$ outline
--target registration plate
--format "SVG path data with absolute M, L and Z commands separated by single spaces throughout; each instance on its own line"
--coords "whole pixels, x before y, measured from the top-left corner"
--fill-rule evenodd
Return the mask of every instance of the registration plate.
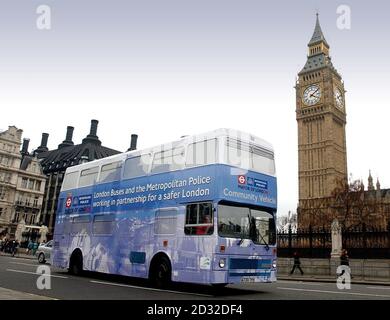
M 258 281 L 257 277 L 242 277 L 241 279 L 241 283 L 253 283 Z

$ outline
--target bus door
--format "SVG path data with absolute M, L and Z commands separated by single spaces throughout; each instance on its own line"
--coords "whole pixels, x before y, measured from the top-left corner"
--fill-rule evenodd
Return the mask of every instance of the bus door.
M 212 202 L 201 202 L 199 203 L 191 203 L 186 205 L 184 227 L 184 235 L 180 260 L 183 262 L 183 268 L 188 272 L 194 273 L 193 276 L 200 277 L 204 277 L 198 272 L 202 270 L 208 271 L 211 270 L 212 255 L 215 239 L 212 235 L 214 234 L 214 211 Z M 200 278 L 196 280 L 199 282 Z
M 178 208 L 173 207 L 171 208 L 164 208 L 156 210 L 155 214 L 154 233 L 154 242 L 156 245 L 155 251 L 163 251 L 170 250 L 176 247 L 177 221 L 178 214 L 179 212 Z

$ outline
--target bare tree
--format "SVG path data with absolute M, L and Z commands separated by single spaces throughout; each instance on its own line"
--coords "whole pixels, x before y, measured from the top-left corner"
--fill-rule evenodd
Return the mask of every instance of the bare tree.
M 336 181 L 336 186 L 332 193 L 333 203 L 332 208 L 342 227 L 346 230 L 356 227 L 361 227 L 369 222 L 369 217 L 371 209 L 370 208 L 373 204 L 365 199 L 365 193 L 362 181 L 350 179 L 349 183 L 346 179 L 341 179 Z
M 295 232 L 297 228 L 297 214 L 290 211 L 289 211 L 287 216 L 278 216 L 277 221 L 277 227 L 279 231 L 286 232 L 290 229 L 288 228 L 291 227 L 292 231 Z

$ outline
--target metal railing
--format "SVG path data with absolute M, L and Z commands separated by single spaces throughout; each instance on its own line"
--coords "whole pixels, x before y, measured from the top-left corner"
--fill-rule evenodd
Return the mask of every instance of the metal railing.
M 278 254 L 279 257 L 292 257 L 294 252 L 299 252 L 300 257 L 317 258 L 329 258 L 332 249 L 331 234 L 330 230 L 324 228 L 316 229 L 310 227 L 305 230 L 298 230 L 293 233 L 290 227 L 289 232 L 278 232 L 277 238 Z M 365 259 L 390 259 L 390 227 L 386 229 L 368 228 L 363 224 L 361 228 L 356 228 L 342 231 L 342 242 L 343 248 L 347 249 L 350 258 Z

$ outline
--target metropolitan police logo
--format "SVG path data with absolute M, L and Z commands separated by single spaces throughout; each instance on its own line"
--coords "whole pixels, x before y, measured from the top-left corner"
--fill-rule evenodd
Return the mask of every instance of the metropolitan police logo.
M 73 200 L 73 205 L 76 206 L 79 204 L 79 198 L 78 197 L 74 197 Z

